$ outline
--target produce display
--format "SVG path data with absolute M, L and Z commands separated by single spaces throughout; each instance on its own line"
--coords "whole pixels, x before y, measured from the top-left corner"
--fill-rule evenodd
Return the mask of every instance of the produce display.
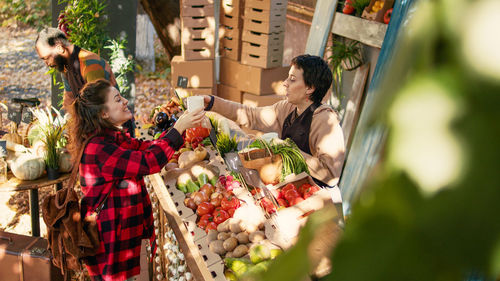
M 178 226 L 184 229 L 183 233 L 184 239 L 192 240 L 194 244 L 190 251 L 198 253 L 211 276 L 215 280 L 238 280 L 246 276 L 267 270 L 273 259 L 293 244 L 299 229 L 312 211 L 322 207 L 325 200 L 329 195 L 318 187 L 307 174 L 308 170 L 305 160 L 296 145 L 290 140 L 275 140 L 268 142 L 260 139 L 252 142 L 243 151 L 238 151 L 238 140 L 235 135 L 221 130 L 212 119 L 217 137 L 216 147 L 213 147 L 208 137 L 210 130 L 203 128 L 195 128 L 186 133 L 184 145 L 174 155 L 162 172 L 163 180 L 166 190 L 182 222 Z M 227 164 L 224 157 L 230 152 L 238 152 L 243 166 L 248 165 L 255 171 L 255 181 L 249 181 L 243 174 Z M 161 272 L 162 277 L 169 272 Z M 201 266 L 197 263 L 191 266 Z

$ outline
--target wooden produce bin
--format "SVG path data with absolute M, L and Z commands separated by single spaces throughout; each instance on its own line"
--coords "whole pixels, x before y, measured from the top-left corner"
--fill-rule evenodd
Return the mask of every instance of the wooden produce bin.
M 168 225 L 173 231 L 177 239 L 180 250 L 184 254 L 186 263 L 190 271 L 193 276 L 193 280 L 199 280 L 212 281 L 225 280 L 224 273 L 224 266 L 221 257 L 209 250 L 208 246 L 205 242 L 206 232 L 196 226 L 196 214 L 190 209 L 184 206 L 184 202 L 185 195 L 175 187 L 176 179 L 175 174 L 162 172 L 163 176 L 159 173 L 147 176 L 146 183 L 151 185 L 156 195 L 168 221 Z M 214 149 L 206 148 L 210 156 L 209 164 L 216 166 L 219 170 L 221 175 L 229 173 L 222 159 Z

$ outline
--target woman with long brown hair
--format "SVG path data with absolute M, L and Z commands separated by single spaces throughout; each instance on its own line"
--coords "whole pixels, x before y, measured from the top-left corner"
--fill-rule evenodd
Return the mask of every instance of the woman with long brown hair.
M 132 138 L 121 130 L 121 125 L 130 119 L 132 115 L 127 106 L 128 102 L 106 79 L 86 84 L 70 108 L 69 132 L 70 138 L 70 151 L 74 159 L 77 157 L 85 140 L 91 138 L 84 150 L 80 165 L 80 184 L 84 195 L 81 201 L 82 216 L 90 215 L 99 205 L 103 206 L 97 218 L 99 228 L 101 244 L 97 255 L 85 260 L 86 267 L 93 280 L 127 280 L 140 274 L 140 251 L 142 239 L 149 239 L 153 250 L 155 238 L 150 198 L 145 187 L 143 176 L 159 172 L 167 163 L 173 154 L 183 143 L 182 133 L 188 128 L 198 126 L 205 115 L 202 110 L 184 113 L 171 130 L 162 134 L 159 139 L 152 141 L 142 141 Z

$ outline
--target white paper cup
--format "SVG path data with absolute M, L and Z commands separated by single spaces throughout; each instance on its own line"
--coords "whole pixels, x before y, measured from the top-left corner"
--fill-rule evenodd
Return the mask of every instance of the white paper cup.
M 187 109 L 191 112 L 196 110 L 200 108 L 204 108 L 204 100 L 203 96 L 190 96 L 186 98 L 187 104 Z

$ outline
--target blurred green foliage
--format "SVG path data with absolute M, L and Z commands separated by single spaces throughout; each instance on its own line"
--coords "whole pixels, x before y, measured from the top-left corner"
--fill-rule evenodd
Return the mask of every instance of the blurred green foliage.
M 59 0 L 58 4 L 68 4 L 61 14 L 65 17 L 62 20 L 67 27 L 68 31 L 69 39 L 72 43 L 97 54 L 100 54 L 108 38 L 106 27 L 109 22 L 105 9 L 106 7 L 106 1 L 92 0 L 83 0 L 79 1 L 69 0 Z
M 332 255 L 333 271 L 321 280 L 363 281 L 412 280 L 465 280 L 471 272 L 493 279 L 500 277 L 500 188 L 497 177 L 500 170 L 500 109 L 500 65 L 498 33 L 500 6 L 498 1 L 437 0 L 433 1 L 419 1 L 403 27 L 391 62 L 385 71 L 385 75 L 377 92 L 370 124 L 374 126 L 383 125 L 387 131 L 387 139 L 379 162 L 354 205 L 342 236 Z M 277 264 L 260 280 L 301 280 L 308 271 L 304 257 L 309 244 L 300 240 L 294 248 L 277 259 L 276 263 L 285 263 L 277 274 Z M 307 237 L 308 228 L 300 236 Z
M 50 10 L 50 1 L 19 0 L 0 0 L 0 26 L 7 26 L 19 22 L 30 26 L 37 27 L 42 27 L 50 24 L 51 15 Z

